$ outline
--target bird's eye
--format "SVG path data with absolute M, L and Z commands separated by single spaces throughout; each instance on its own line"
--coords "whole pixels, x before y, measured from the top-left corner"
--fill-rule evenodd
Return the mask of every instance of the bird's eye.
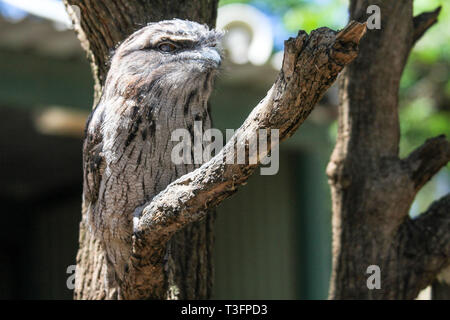
M 164 43 L 160 43 L 157 47 L 159 51 L 166 53 L 170 53 L 175 51 L 179 48 L 176 45 L 170 42 L 162 42 Z

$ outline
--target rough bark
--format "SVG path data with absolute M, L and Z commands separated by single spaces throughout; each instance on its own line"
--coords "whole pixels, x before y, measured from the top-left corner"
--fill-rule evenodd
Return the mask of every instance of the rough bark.
M 172 183 L 144 207 L 133 237 L 133 253 L 126 278 L 122 285 L 127 298 L 161 297 L 160 291 L 168 298 L 207 298 L 210 292 L 211 264 L 210 246 L 212 235 L 210 227 L 212 217 L 206 213 L 235 191 L 238 186 L 244 183 L 260 162 L 263 155 L 258 156 L 250 151 L 246 156 L 246 165 L 226 165 L 222 162 L 224 151 L 195 171 L 183 176 Z M 343 67 L 355 58 L 359 41 L 365 31 L 365 24 L 352 23 L 340 33 L 322 27 L 308 35 L 303 32 L 286 43 L 284 63 L 278 79 L 267 95 L 253 111 L 236 134 L 235 142 L 228 143 L 225 150 L 240 144 L 248 148 L 248 138 L 255 137 L 257 129 L 279 129 L 280 138 L 285 139 L 292 135 L 309 114 L 320 98 L 333 82 Z M 217 2 L 213 1 L 181 2 L 138 1 L 133 3 L 126 1 L 108 1 L 106 5 L 91 1 L 70 1 L 66 3 L 78 5 L 81 9 L 81 20 L 76 22 L 75 27 L 92 63 L 97 93 L 101 91 L 107 68 L 105 62 L 111 49 L 127 35 L 146 22 L 175 17 L 187 18 L 213 24 Z M 77 273 L 75 297 L 81 299 L 97 299 L 112 298 L 104 287 L 105 271 L 104 256 L 101 247 L 82 222 L 80 229 L 80 249 L 77 259 Z M 162 253 L 168 241 L 174 237 L 179 239 L 172 251 L 179 252 L 177 262 L 182 272 L 174 275 L 178 280 L 177 288 L 182 291 L 175 294 L 171 291 L 171 279 L 153 279 L 160 274 Z M 159 283 L 158 288 L 153 287 L 155 283 Z M 147 11 L 153 15 L 146 16 Z
M 429 140 L 405 159 L 399 159 L 399 143 L 398 94 L 400 79 L 409 54 L 414 44 L 437 19 L 438 10 L 414 18 L 412 14 L 412 1 L 379 1 L 351 0 L 350 15 L 352 20 L 361 21 L 367 19 L 366 10 L 368 6 L 375 4 L 381 8 L 382 29 L 369 30 L 361 43 L 360 53 L 357 58 L 345 71 L 341 81 L 341 99 L 337 142 L 327 169 L 332 194 L 333 224 L 333 265 L 330 295 L 331 299 L 411 299 L 416 297 L 419 291 L 429 285 L 440 271 L 450 263 L 450 242 L 449 235 L 450 205 L 448 196 L 435 203 L 419 219 L 411 220 L 407 214 L 416 194 L 425 183 L 450 160 L 450 143 L 442 136 Z M 381 270 L 381 289 L 368 290 L 366 281 L 369 276 L 366 272 L 369 265 L 378 265 Z

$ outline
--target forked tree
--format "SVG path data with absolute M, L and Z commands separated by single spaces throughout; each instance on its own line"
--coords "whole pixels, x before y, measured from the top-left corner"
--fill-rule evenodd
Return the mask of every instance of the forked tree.
M 334 234 L 332 298 L 414 298 L 418 291 L 430 283 L 442 269 L 450 264 L 449 197 L 440 200 L 425 214 L 415 221 L 408 218 L 408 210 L 418 189 L 450 159 L 450 144 L 442 137 L 432 139 L 406 159 L 398 159 L 398 118 L 397 105 L 398 83 L 409 52 L 415 42 L 436 20 L 437 12 L 412 18 L 412 0 L 399 1 L 378 1 L 383 17 L 381 30 L 370 30 L 363 39 L 366 28 L 364 23 L 352 22 L 339 32 L 322 27 L 308 34 L 300 31 L 297 36 L 286 41 L 282 68 L 274 84 L 237 131 L 234 138 L 213 158 L 200 166 L 186 165 L 166 168 L 163 179 L 155 174 L 151 199 L 146 199 L 138 209 L 134 223 L 129 216 L 119 228 L 128 228 L 127 236 L 118 243 L 113 236 L 101 237 L 91 230 L 89 213 L 100 192 L 108 193 L 108 184 L 97 180 L 114 171 L 107 158 L 114 142 L 102 126 L 94 127 L 86 138 L 94 141 L 88 151 L 84 150 L 85 172 L 84 201 L 80 231 L 75 291 L 76 299 L 193 299 L 210 297 L 212 284 L 213 209 L 237 190 L 255 170 L 262 157 L 253 153 L 248 144 L 260 129 L 278 129 L 280 141 L 289 138 L 304 121 L 344 67 L 357 57 L 358 43 L 362 41 L 362 54 L 347 70 L 342 78 L 342 98 L 338 141 L 328 169 L 333 196 L 333 230 Z M 155 88 L 144 78 L 124 83 L 129 74 L 123 74 L 122 64 L 112 62 L 114 69 L 109 70 L 111 53 L 125 40 L 132 43 L 137 37 L 127 38 L 150 23 L 175 18 L 195 21 L 213 28 L 217 12 L 217 0 L 178 1 L 82 0 L 64 0 L 79 38 L 90 60 L 95 82 L 94 107 L 101 106 L 102 111 L 96 120 L 113 119 L 119 107 L 126 121 L 118 127 L 128 129 L 128 138 L 122 141 L 130 152 L 114 156 L 127 157 L 133 162 L 127 168 L 145 166 L 133 153 L 141 147 L 142 140 L 153 134 L 154 141 L 159 141 L 151 130 L 156 118 L 140 115 L 148 106 L 148 91 Z M 129 185 L 133 173 L 125 168 L 110 188 L 122 191 L 110 197 L 131 201 L 138 196 L 134 185 Z M 127 90 L 118 90 L 117 101 L 134 101 L 133 105 L 110 108 L 102 104 L 109 91 L 106 79 L 114 79 Z M 371 291 L 366 288 L 366 267 L 373 264 L 380 265 L 382 272 L 382 289 Z M 239 144 L 247 149 L 245 164 L 226 164 L 223 156 Z M 369 1 L 356 0 L 351 3 L 351 19 L 364 22 Z M 103 226 L 116 226 L 119 215 L 121 208 L 102 206 L 104 219 L 112 219 Z M 188 129 L 195 116 L 188 107 L 186 113 L 171 125 Z M 151 146 L 162 159 L 170 159 L 171 149 L 160 142 Z M 167 86 L 160 88 L 159 99 L 174 99 L 178 91 L 168 91 Z M 203 130 L 211 124 L 209 112 L 202 112 Z M 135 54 L 137 60 L 145 56 L 130 50 L 120 53 L 122 58 Z M 186 96 L 185 100 L 192 102 L 196 92 Z M 163 26 L 161 32 L 178 33 Z M 151 131 L 141 133 L 142 123 Z M 256 158 L 259 162 L 255 164 L 249 158 Z M 115 275 L 107 271 L 115 267 Z M 206 108 L 206 101 L 201 101 L 200 105 Z M 172 50 L 162 45 L 161 50 Z M 143 59 L 142 64 L 152 63 Z
M 398 95 L 401 76 L 409 55 L 414 45 L 437 20 L 440 9 L 413 17 L 413 0 L 385 1 L 351 0 L 350 5 L 350 19 L 364 22 L 367 18 L 367 8 L 371 5 L 379 5 L 381 17 L 381 29 L 369 30 L 361 42 L 359 56 L 346 69 L 340 81 L 340 98 L 338 136 L 336 145 L 327 168 L 327 172 L 332 193 L 333 263 L 330 297 L 334 299 L 413 299 L 423 289 L 433 282 L 437 275 L 450 264 L 450 195 L 444 196 L 416 219 L 411 219 L 408 214 L 417 192 L 450 160 L 450 144 L 444 135 L 430 139 L 404 159 L 399 158 L 399 146 L 400 134 L 398 108 Z M 380 289 L 368 290 L 366 281 L 369 276 L 366 271 L 370 265 L 378 266 L 381 275 Z

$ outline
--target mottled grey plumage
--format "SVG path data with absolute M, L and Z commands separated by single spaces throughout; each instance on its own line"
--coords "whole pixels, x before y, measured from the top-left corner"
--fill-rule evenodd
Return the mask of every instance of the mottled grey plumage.
M 174 19 L 151 24 L 135 32 L 118 47 L 112 59 L 101 100 L 88 121 L 84 146 L 84 180 L 83 209 L 87 214 L 88 223 L 96 237 L 100 238 L 105 247 L 109 281 L 122 281 L 129 259 L 131 238 L 133 230 L 132 219 L 136 208 L 148 202 L 176 178 L 194 169 L 194 165 L 184 165 L 176 166 L 171 162 L 170 153 L 175 142 L 170 141 L 172 131 L 179 128 L 193 129 L 194 121 L 202 120 L 205 129 L 211 126 L 208 112 L 207 101 L 211 92 L 213 78 L 220 64 L 220 53 L 216 45 L 221 34 L 195 22 Z

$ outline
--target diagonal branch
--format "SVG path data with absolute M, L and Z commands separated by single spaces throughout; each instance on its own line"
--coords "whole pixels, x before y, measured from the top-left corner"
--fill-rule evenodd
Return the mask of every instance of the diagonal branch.
M 417 42 L 424 34 L 424 33 L 436 23 L 440 12 L 441 11 L 441 7 L 439 7 L 433 11 L 429 12 L 425 12 L 413 18 L 413 24 L 414 30 L 413 39 L 413 43 Z
M 416 192 L 427 182 L 444 166 L 450 161 L 450 143 L 444 135 L 443 135 L 427 140 L 424 144 L 414 151 L 404 160 L 407 166 L 416 191 Z
M 264 156 L 254 154 L 248 147 L 248 141 L 256 137 L 258 129 L 279 129 L 279 138 L 282 140 L 292 135 L 299 126 L 307 117 L 324 93 L 335 80 L 341 70 L 356 57 L 359 42 L 366 30 L 366 24 L 351 22 L 345 29 L 338 33 L 327 28 L 321 28 L 313 31 L 309 36 L 301 30 L 297 37 L 286 40 L 283 66 L 278 78 L 266 96 L 254 109 L 234 136 L 216 156 L 196 170 L 183 176 L 169 185 L 139 212 L 135 222 L 134 249 L 135 256 L 142 257 L 154 246 L 167 241 L 176 232 L 189 223 L 200 219 L 211 209 L 235 192 L 238 186 L 244 184 L 257 167 Z M 233 151 L 236 145 L 245 145 L 249 153 L 245 164 L 225 164 L 226 155 Z M 267 149 L 277 147 L 278 140 Z
M 404 263 L 402 267 L 405 271 L 405 277 L 409 277 L 410 282 L 413 277 L 417 286 L 417 292 L 412 294 L 413 299 L 416 293 L 430 284 L 442 270 L 450 265 L 450 194 L 447 195 L 436 201 L 430 206 L 428 210 L 415 219 L 410 219 L 405 222 L 401 229 L 402 238 L 405 239 L 403 253 Z

